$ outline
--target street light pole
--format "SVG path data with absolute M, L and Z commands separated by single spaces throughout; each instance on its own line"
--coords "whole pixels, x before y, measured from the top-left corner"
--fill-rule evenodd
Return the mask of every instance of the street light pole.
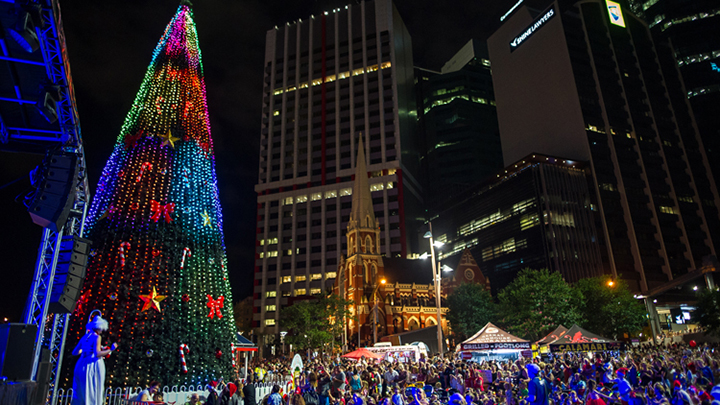
M 378 319 L 377 321 L 378 313 L 378 304 L 377 293 L 380 286 L 380 285 L 384 285 L 387 281 L 385 279 L 381 279 L 379 283 L 376 286 L 373 292 L 374 306 L 374 313 L 373 336 L 373 343 L 376 344 L 377 342 L 377 325 Z
M 432 234 L 432 226 L 431 222 L 428 222 L 429 230 L 424 236 L 425 238 L 429 238 L 431 252 L 432 268 L 435 281 L 435 293 L 437 312 L 437 338 L 440 357 L 443 357 L 444 349 L 443 351 L 442 328 L 441 299 L 440 300 L 441 288 L 441 275 L 437 267 L 436 262 L 434 248 L 434 240 Z

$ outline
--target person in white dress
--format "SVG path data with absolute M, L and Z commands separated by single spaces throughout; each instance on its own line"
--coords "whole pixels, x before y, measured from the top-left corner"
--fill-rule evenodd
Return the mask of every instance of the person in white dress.
M 86 334 L 82 337 L 71 354 L 80 356 L 74 369 L 73 390 L 72 405 L 103 405 L 105 402 L 104 384 L 105 380 L 105 367 L 103 359 L 106 356 L 117 348 L 117 343 L 113 344 L 109 349 L 101 349 L 101 338 L 100 334 L 108 329 L 108 322 L 99 315 L 92 318 L 93 311 L 91 314 L 91 318 L 86 327 Z

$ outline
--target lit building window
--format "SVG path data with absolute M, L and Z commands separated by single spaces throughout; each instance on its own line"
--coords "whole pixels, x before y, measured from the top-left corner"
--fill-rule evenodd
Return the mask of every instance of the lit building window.
M 325 197 L 326 199 L 335 198 L 337 197 L 337 191 L 333 190 L 331 191 L 329 191 L 325 192 Z
M 374 191 L 382 191 L 384 188 L 384 184 L 382 183 L 378 183 L 370 185 L 371 192 Z
M 482 250 L 482 255 L 483 261 L 490 260 L 501 256 L 527 247 L 527 240 L 522 240 L 516 241 L 515 238 L 510 238 L 497 245 L 487 247 Z
M 275 291 L 267 291 L 266 293 L 266 297 L 269 298 L 273 298 L 277 296 L 277 292 Z
M 520 220 L 521 231 L 522 230 L 526 230 L 540 224 L 538 214 L 535 212 L 532 213 L 528 213 L 522 216 Z
M 288 197 L 284 199 L 284 205 L 292 205 L 293 203 L 293 197 Z
M 267 257 L 277 257 L 278 255 L 278 251 L 268 251 L 267 253 Z
M 321 200 L 322 198 L 322 193 L 313 193 L 311 197 L 311 200 L 314 201 Z
M 390 189 L 394 188 L 394 183 L 392 182 L 388 182 L 386 186 L 386 189 Z
M 322 294 L 322 290 L 319 288 L 314 288 L 312 289 L 311 290 L 311 295 L 320 295 Z
M 601 190 L 610 191 L 616 191 L 616 189 L 614 185 L 609 183 L 602 183 L 598 185 Z
M 276 305 L 266 305 L 266 312 L 272 312 L 276 311 Z
M 352 195 L 352 188 L 345 188 L 340 190 L 340 196 L 347 196 Z
M 326 278 L 328 279 L 332 279 L 336 278 L 336 272 L 327 272 L 326 274 Z
M 289 297 L 291 295 L 290 292 L 291 291 L 282 291 L 282 297 Z
M 275 110 L 273 113 L 273 116 L 278 116 L 280 115 L 280 111 L 279 110 Z
M 310 82 L 312 86 L 321 85 L 323 82 L 328 83 L 343 79 L 349 78 L 351 76 L 356 76 L 367 73 L 376 71 L 380 69 L 386 69 L 392 67 L 391 62 L 385 62 L 379 65 L 373 65 L 366 68 L 359 68 L 352 71 L 347 71 L 334 75 L 326 76 L 325 81 L 321 77 Z M 297 86 L 292 86 L 285 89 L 281 88 L 274 90 L 274 95 L 280 95 L 286 92 L 291 92 L 296 90 L 299 88 L 301 89 L 309 87 L 308 82 L 303 82 Z
M 303 203 L 307 202 L 307 195 L 296 196 L 296 202 L 299 203 Z
M 282 279 L 282 283 L 290 283 L 292 278 L 290 277 L 292 276 L 283 276 Z
M 296 289 L 295 292 L 295 296 L 301 296 L 306 294 L 306 289 Z
M 397 170 L 398 169 L 392 168 L 394 169 L 388 169 L 388 175 L 392 175 L 396 174 Z
M 275 319 L 266 319 L 265 321 L 265 325 L 268 326 L 274 326 L 275 324 Z
M 298 277 L 297 275 L 295 281 L 298 282 L 306 281 L 307 277 L 304 275 L 299 275 Z
M 676 212 L 674 207 L 664 206 L 659 206 L 660 211 L 661 213 L 670 214 L 675 214 L 678 212 Z
M 314 274 L 311 275 L 311 280 L 320 280 L 322 277 L 322 275 L 318 273 Z

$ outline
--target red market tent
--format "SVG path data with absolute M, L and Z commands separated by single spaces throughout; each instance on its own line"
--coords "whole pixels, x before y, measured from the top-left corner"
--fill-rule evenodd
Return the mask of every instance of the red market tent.
M 354 351 L 347 353 L 341 357 L 346 358 L 358 360 L 364 357 L 368 359 L 380 359 L 383 357 L 380 355 L 372 352 L 364 348 L 361 348 Z

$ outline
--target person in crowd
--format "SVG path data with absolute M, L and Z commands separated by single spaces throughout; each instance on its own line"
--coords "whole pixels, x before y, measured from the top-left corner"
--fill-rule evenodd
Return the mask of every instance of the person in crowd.
M 257 405 L 256 400 L 256 392 L 254 384 L 254 377 L 252 373 L 248 375 L 246 383 L 242 388 L 243 398 L 244 405 Z
M 279 385 L 275 384 L 272 388 L 271 394 L 269 396 L 267 401 L 267 405 L 282 405 L 283 401 L 283 399 L 281 395 L 280 394 L 281 387 Z
M 108 322 L 99 315 L 92 316 L 96 311 L 92 311 L 90 320 L 86 326 L 86 333 L 80 340 L 72 352 L 72 356 L 80 356 L 74 368 L 73 389 L 72 405 L 103 405 L 105 401 L 105 367 L 103 358 L 118 348 L 116 342 L 109 348 L 102 349 L 101 344 L 101 333 L 108 330 Z
M 532 363 L 525 366 L 531 381 L 528 387 L 528 400 L 531 405 L 549 405 L 549 388 L 547 383 L 544 378 L 540 375 L 541 369 L 537 364 Z
M 148 402 L 153 401 L 153 395 L 159 391 L 161 383 L 157 381 L 151 381 L 147 388 L 139 393 L 136 397 L 135 401 L 142 402 Z
M 200 395 L 197 393 L 192 393 L 189 398 L 185 405 L 202 405 L 202 403 L 200 401 Z

